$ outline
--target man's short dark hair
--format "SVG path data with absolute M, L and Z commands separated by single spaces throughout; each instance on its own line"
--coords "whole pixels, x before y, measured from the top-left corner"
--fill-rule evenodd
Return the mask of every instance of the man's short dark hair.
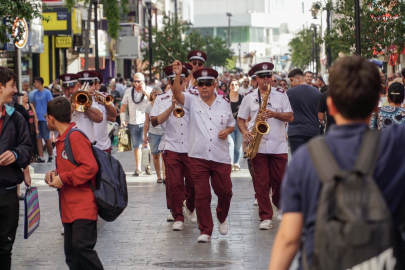
M 288 75 L 288 78 L 294 77 L 298 75 L 300 76 L 304 76 L 304 74 L 302 70 L 300 69 L 294 69 L 290 71 Z
M 120 78 L 121 77 L 121 73 L 117 73 L 117 78 Z
M 380 97 L 380 90 L 381 84 L 379 72 L 376 66 L 372 63 L 358 56 L 340 58 L 331 68 L 329 83 L 329 92 L 334 104 L 339 112 L 344 118 L 354 120 L 367 118 L 372 112 L 375 107 L 376 107 Z
M 309 73 L 312 75 L 314 75 L 311 71 L 307 71 L 306 70 L 305 75 Z
M 4 87 L 9 81 L 14 80 L 12 81 L 17 82 L 17 77 L 14 72 L 9 69 L 6 67 L 4 67 L 0 66 L 0 82 Z
M 40 84 L 43 85 L 44 83 L 44 81 L 42 77 L 36 77 L 32 80 L 42 83 Z
M 132 84 L 134 81 L 134 80 L 131 76 L 131 78 L 129 78 L 129 80 Z
M 106 93 L 104 92 L 108 92 L 108 89 L 107 88 L 104 84 L 100 86 L 99 92 Z
M 65 123 L 70 123 L 71 121 L 71 105 L 70 100 L 64 97 L 57 97 L 48 102 L 47 107 L 47 114 L 54 117 L 58 122 Z
M 124 79 L 123 78 L 119 78 L 118 81 L 119 83 L 123 83 Z

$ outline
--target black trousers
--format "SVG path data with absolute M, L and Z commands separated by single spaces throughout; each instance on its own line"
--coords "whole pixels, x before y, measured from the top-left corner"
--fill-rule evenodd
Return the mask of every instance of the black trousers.
M 11 257 L 12 247 L 14 243 L 19 219 L 19 202 L 16 189 L 14 188 L 10 193 L 0 195 L 0 270 L 7 270 L 11 269 Z
M 94 249 L 97 241 L 97 221 L 84 219 L 79 219 L 71 223 L 63 223 L 64 227 L 64 249 L 66 258 L 66 262 L 70 270 L 84 270 L 103 269 L 103 267 L 97 253 Z

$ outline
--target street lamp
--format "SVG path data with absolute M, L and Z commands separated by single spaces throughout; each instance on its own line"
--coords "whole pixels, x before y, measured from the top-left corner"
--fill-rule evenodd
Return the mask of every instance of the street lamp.
M 241 69 L 241 45 L 239 42 L 238 46 L 239 52 L 239 65 Z
M 226 14 L 228 17 L 228 49 L 230 46 L 230 26 L 232 14 L 228 12 Z

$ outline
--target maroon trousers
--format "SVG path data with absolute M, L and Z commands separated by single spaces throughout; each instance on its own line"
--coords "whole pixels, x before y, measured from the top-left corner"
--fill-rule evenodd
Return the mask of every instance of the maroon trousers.
M 166 171 L 166 198 L 168 207 L 171 211 L 175 221 L 180 221 L 184 222 L 184 218 L 182 208 L 184 200 L 186 200 L 186 204 L 189 211 L 193 212 L 195 208 L 195 191 L 193 182 L 191 176 L 190 164 L 190 160 L 187 153 L 179 153 L 167 150 L 163 153 Z
M 254 175 L 253 180 L 254 188 L 259 207 L 259 215 L 261 220 L 272 220 L 273 212 L 271 205 L 269 195 L 271 187 L 272 191 L 272 200 L 274 205 L 279 208 L 280 192 L 281 183 L 288 159 L 288 154 L 265 154 L 257 153 L 254 159 L 250 160 Z
M 226 219 L 229 211 L 232 195 L 232 184 L 230 175 L 231 173 L 231 165 L 207 160 L 190 157 L 192 178 L 194 183 L 195 189 L 196 209 L 198 218 L 199 228 L 202 234 L 212 235 L 213 228 L 214 226 L 211 211 L 211 189 L 209 181 L 211 176 L 211 184 L 214 191 L 218 198 L 218 204 L 216 210 L 216 212 L 219 222 L 223 223 Z

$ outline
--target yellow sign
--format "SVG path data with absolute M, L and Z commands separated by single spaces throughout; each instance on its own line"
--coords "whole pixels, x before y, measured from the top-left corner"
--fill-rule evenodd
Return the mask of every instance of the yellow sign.
M 48 22 L 43 21 L 42 24 L 45 32 L 46 31 L 60 31 L 67 30 L 68 28 L 67 19 L 64 17 L 65 15 L 70 16 L 70 14 L 67 14 L 63 12 L 47 12 L 43 14 L 47 16 L 50 18 L 50 21 Z
M 72 24 L 73 34 L 81 34 L 82 32 L 82 20 L 81 11 L 78 9 L 73 9 L 72 18 Z
M 67 36 L 65 37 L 58 37 L 57 35 L 56 40 L 55 48 L 71 48 L 73 46 L 73 42 L 72 37 Z
M 22 25 L 24 29 L 24 31 L 20 40 L 16 42 L 15 41 L 15 46 L 20 49 L 24 48 L 25 44 L 26 45 L 28 38 L 28 28 L 27 23 L 25 19 L 16 19 L 14 23 L 13 30 L 13 36 L 16 37 L 17 37 L 19 33 L 17 32 L 19 31 L 18 27 Z

